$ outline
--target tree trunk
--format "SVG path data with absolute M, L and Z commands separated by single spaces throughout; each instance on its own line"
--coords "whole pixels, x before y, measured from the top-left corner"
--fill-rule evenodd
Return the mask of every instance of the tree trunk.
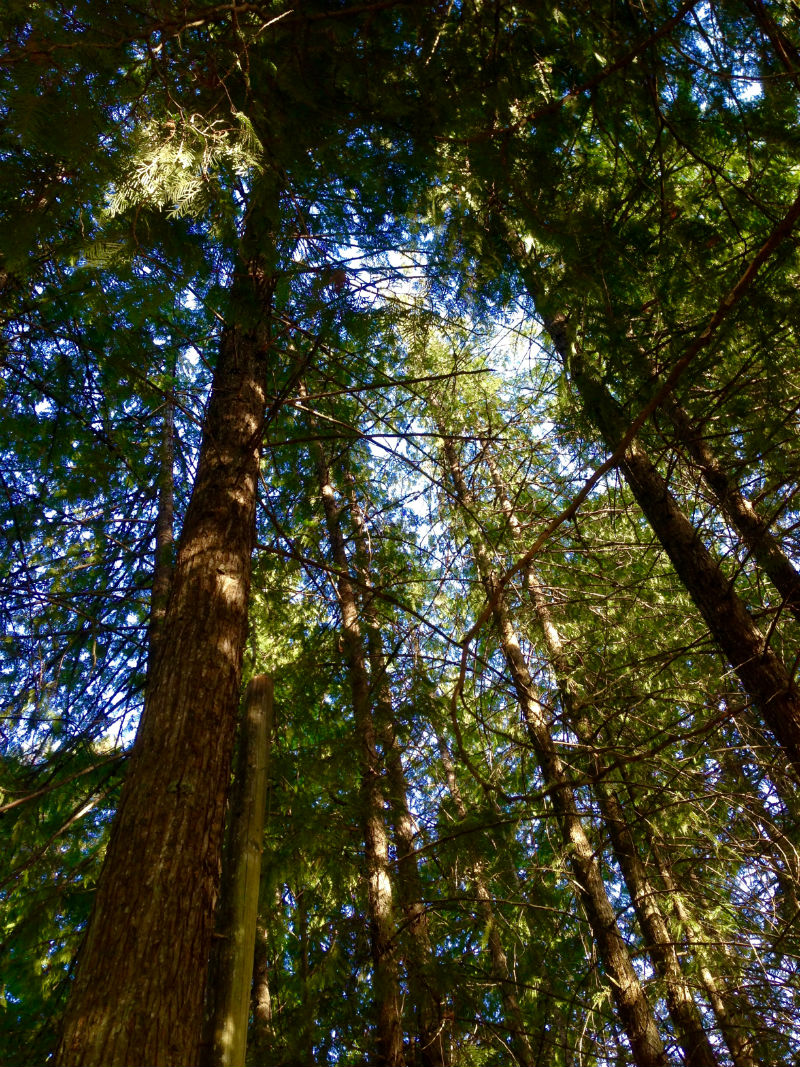
M 499 989 L 505 1016 L 505 1028 L 510 1036 L 510 1045 L 519 1067 L 533 1067 L 536 1062 L 530 1043 L 516 992 L 516 984 L 512 977 L 495 916 L 483 862 L 470 847 L 469 864 L 470 879 L 474 884 L 480 912 L 487 932 L 491 976 Z M 467 812 L 455 774 L 455 768 L 446 745 L 440 737 L 439 750 L 446 776 L 449 792 L 459 819 L 465 820 Z
M 742 685 L 758 705 L 767 724 L 797 773 L 800 777 L 800 692 L 780 658 L 771 650 L 726 576 L 672 496 L 666 481 L 635 437 L 625 451 L 620 467 L 638 504 L 654 531 L 683 584 L 739 678 Z M 591 372 L 573 348 L 571 355 L 572 376 L 588 414 L 598 427 L 608 447 L 614 449 L 626 430 L 626 420 L 619 404 Z M 564 324 L 550 323 L 548 327 L 559 351 L 564 355 L 568 345 Z
M 653 841 L 653 852 L 675 913 L 689 944 L 693 947 L 698 966 L 699 976 L 715 1015 L 734 1067 L 760 1067 L 750 1035 L 750 1027 L 731 998 L 724 982 L 713 973 L 709 964 L 705 947 L 706 938 L 702 931 L 699 939 L 695 938 L 692 922 L 672 875 L 670 867 L 659 846 Z
M 678 576 L 744 688 L 760 708 L 764 720 L 785 753 L 796 774 L 800 778 L 800 691 L 780 658 L 769 647 L 726 576 L 672 496 L 667 483 L 648 456 L 640 441 L 635 436 L 624 452 L 619 465 L 634 496 L 670 560 Z M 573 343 L 566 315 L 549 307 L 547 293 L 541 292 L 520 241 L 508 224 L 505 235 L 518 256 L 524 282 L 556 350 L 577 389 L 586 413 L 597 427 L 608 448 L 614 451 L 629 427 L 621 405 L 591 370 Z M 797 210 L 797 201 L 779 228 L 791 222 Z
M 205 979 L 218 889 L 222 833 L 238 707 L 242 654 L 245 641 L 259 461 L 265 402 L 265 378 L 270 342 L 270 310 L 273 281 L 253 258 L 234 277 L 228 323 L 223 332 L 194 485 L 181 536 L 159 648 L 150 672 L 143 714 L 100 879 L 91 920 L 68 1003 L 55 1065 L 80 1067 L 183 1067 L 197 1062 L 202 1033 Z M 245 325 L 235 321 L 240 309 Z
M 263 1063 L 269 1062 L 269 1052 L 273 1034 L 273 1006 L 269 973 L 270 963 L 268 949 L 267 934 L 265 928 L 258 921 L 256 931 L 251 1002 L 251 1011 L 253 1022 L 252 1047 L 255 1061 Z
M 327 459 L 319 442 L 315 441 L 313 447 L 333 565 L 337 571 L 336 584 L 341 614 L 342 642 L 351 685 L 354 715 L 360 748 L 362 805 L 368 887 L 368 908 L 371 948 L 373 956 L 377 1063 L 383 1067 L 401 1067 L 403 1059 L 403 1039 L 395 945 L 396 932 L 393 919 L 393 908 L 387 833 L 384 821 L 384 799 L 380 776 L 380 765 L 371 706 L 370 689 L 355 593 L 349 574 L 349 564 L 339 519 L 339 507 L 331 480 Z
M 478 531 L 473 528 L 470 538 L 480 578 L 493 609 L 493 617 L 529 737 L 556 813 L 575 880 L 581 891 L 580 898 L 608 979 L 621 1024 L 629 1040 L 635 1063 L 640 1067 L 665 1067 L 667 1060 L 655 1020 L 631 961 L 627 946 L 620 932 L 592 847 L 581 822 L 572 787 L 553 740 L 507 608 L 503 591 Z M 455 496 L 466 516 L 474 512 L 472 499 L 451 440 L 441 428 L 446 463 L 455 491 Z
M 651 882 L 618 798 L 606 780 L 606 773 L 591 742 L 591 731 L 585 715 L 591 701 L 588 695 L 579 691 L 571 673 L 561 636 L 553 621 L 544 591 L 532 567 L 528 565 L 524 576 L 544 637 L 550 663 L 568 723 L 592 759 L 595 787 L 604 821 L 609 833 L 615 858 L 619 865 L 654 967 L 664 982 L 668 1009 L 687 1063 L 695 1067 L 717 1067 L 718 1061 L 705 1030 L 690 987 L 682 973 L 675 946 L 658 903 L 658 890 Z M 491 453 L 487 449 L 486 458 L 504 515 L 515 539 L 520 536 L 519 525 L 506 489 Z
M 211 1002 L 211 1054 L 209 1067 L 244 1067 L 250 1006 L 258 909 L 269 756 L 273 718 L 273 684 L 268 674 L 251 678 L 246 694 L 237 770 L 230 807 L 230 822 L 222 885 L 217 957 L 213 971 L 216 981 L 209 998 Z
M 352 476 L 348 476 L 350 510 L 355 532 L 357 565 L 362 586 L 362 608 L 366 626 L 371 686 L 384 759 L 390 823 L 392 827 L 397 858 L 397 892 L 404 919 L 401 941 L 404 951 L 409 989 L 414 1007 L 420 1060 L 423 1067 L 446 1067 L 449 1059 L 442 1009 L 442 996 L 432 972 L 435 962 L 431 949 L 427 911 L 423 902 L 422 886 L 414 842 L 414 823 L 408 803 L 402 757 L 395 726 L 393 702 L 388 677 L 380 624 L 376 611 L 369 562 L 370 557 L 363 513 L 359 505 Z
M 742 493 L 737 484 L 700 434 L 689 415 L 673 396 L 668 395 L 661 405 L 675 427 L 677 443 L 684 448 L 695 464 L 718 506 L 751 554 L 783 599 L 784 606 L 800 623 L 800 575 L 766 522 Z
M 297 1029 L 289 1035 L 290 1039 L 287 1059 L 289 1063 L 300 1064 L 304 1067 L 314 1067 L 314 1020 L 316 999 L 309 987 L 310 968 L 309 963 L 309 914 L 307 892 L 304 888 L 297 888 L 294 895 L 296 905 L 293 920 L 297 931 L 299 953 L 300 1003 L 301 1013 Z
M 598 780 L 597 789 L 602 814 L 609 832 L 614 854 L 619 864 L 645 940 L 648 953 L 657 972 L 664 982 L 667 1005 L 687 1064 L 698 1067 L 716 1067 L 718 1061 L 704 1027 L 690 986 L 682 973 L 674 941 L 670 936 L 666 921 L 658 904 L 658 888 L 651 883 L 617 796 L 602 778 L 603 769 L 597 766 Z M 585 743 L 585 738 L 578 734 L 578 740 Z

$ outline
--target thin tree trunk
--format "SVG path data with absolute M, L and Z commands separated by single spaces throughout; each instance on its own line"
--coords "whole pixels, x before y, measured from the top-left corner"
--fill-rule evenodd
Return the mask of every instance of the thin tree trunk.
M 480 911 L 487 933 L 491 976 L 499 989 L 505 1016 L 505 1028 L 510 1036 L 510 1045 L 517 1062 L 522 1067 L 533 1067 L 536 1062 L 530 1043 L 516 992 L 516 983 L 512 977 L 494 911 L 483 862 L 475 853 L 474 849 L 470 848 L 469 863 L 469 876 L 474 885 Z M 449 792 L 459 819 L 465 820 L 467 812 L 458 784 L 452 759 L 444 741 L 439 738 L 439 750 L 446 777 Z
M 601 811 L 610 836 L 614 854 L 619 864 L 644 936 L 648 953 L 657 972 L 664 981 L 667 1005 L 687 1064 L 698 1067 L 716 1067 L 718 1060 L 705 1030 L 690 986 L 683 975 L 674 942 L 670 935 L 664 916 L 658 904 L 658 890 L 651 882 L 616 794 L 602 779 L 603 768 L 597 766 L 598 783 L 597 788 Z M 578 739 L 583 743 L 587 740 L 578 733 Z
M 435 963 L 431 949 L 427 912 L 423 900 L 422 886 L 414 842 L 414 823 L 408 803 L 404 768 L 394 720 L 394 711 L 379 620 L 376 612 L 369 563 L 370 556 L 363 513 L 358 502 L 353 477 L 347 475 L 350 511 L 355 533 L 356 559 L 363 590 L 361 600 L 366 629 L 371 685 L 384 760 L 390 823 L 392 827 L 397 858 L 397 892 L 404 919 L 404 928 L 400 940 L 404 950 L 409 989 L 415 1011 L 418 1043 L 422 1067 L 446 1067 L 449 1057 L 442 1012 L 442 997 L 432 972 Z
M 621 1023 L 630 1043 L 635 1063 L 640 1067 L 666 1067 L 666 1055 L 653 1014 L 632 964 L 627 946 L 620 932 L 592 847 L 581 822 L 571 784 L 552 737 L 509 614 L 503 591 L 478 531 L 473 528 L 470 538 L 480 577 L 493 610 L 493 616 L 527 730 L 557 816 L 575 880 L 581 891 L 581 900 L 608 979 Z M 457 499 L 467 517 L 473 512 L 473 502 L 452 442 L 442 430 L 445 458 Z
M 668 485 L 636 436 L 625 450 L 619 465 L 634 496 L 670 560 L 678 576 L 744 688 L 759 707 L 765 721 L 796 773 L 800 778 L 800 691 L 782 661 L 770 648 L 724 573 L 672 496 Z M 621 405 L 590 369 L 573 343 L 566 316 L 549 308 L 547 295 L 541 291 L 518 238 L 509 225 L 505 231 L 510 245 L 517 252 L 523 279 L 566 370 L 570 373 L 588 416 L 594 422 L 607 446 L 614 451 L 629 427 Z M 796 214 L 797 202 L 781 225 L 786 226 Z
M 670 866 L 657 843 L 652 841 L 653 852 L 673 909 L 688 942 L 692 947 L 696 960 L 700 979 L 710 1002 L 732 1060 L 734 1067 L 760 1067 L 750 1035 L 750 1027 L 729 995 L 724 981 L 714 974 L 709 965 L 706 952 L 702 944 L 696 944 L 694 925 L 683 902 L 682 896 L 673 878 Z
M 257 922 L 251 1001 L 251 1012 L 253 1021 L 252 1042 L 254 1058 L 257 1063 L 267 1063 L 273 1035 L 273 1005 L 269 971 L 270 965 L 266 928 Z
M 197 1062 L 202 1033 L 205 980 L 218 890 L 222 833 L 238 707 L 242 656 L 245 641 L 257 488 L 270 335 L 271 278 L 255 258 L 239 268 L 232 286 L 229 320 L 223 332 L 194 485 L 181 536 L 159 651 L 149 677 L 144 711 L 113 828 L 54 1063 L 61 1067 L 143 1067 L 183 1067 Z M 242 311 L 244 325 L 236 324 L 237 311 Z
M 230 822 L 222 885 L 217 957 L 214 968 L 215 988 L 211 990 L 211 1054 L 209 1067 L 244 1067 L 253 973 L 264 829 L 268 767 L 273 718 L 273 684 L 268 674 L 251 678 L 246 694 L 237 770 L 230 807 Z
M 374 973 L 374 994 L 377 1018 L 376 1033 L 377 1062 L 383 1067 L 400 1067 L 403 1059 L 402 1022 L 395 945 L 396 932 L 393 919 L 393 908 L 387 833 L 384 821 L 384 799 L 380 777 L 380 765 L 371 706 L 369 682 L 355 593 L 349 574 L 349 564 L 339 519 L 339 510 L 326 457 L 320 442 L 313 442 L 313 448 L 333 564 L 337 571 L 336 584 L 341 614 L 342 643 L 350 679 L 355 722 L 360 746 L 362 797 L 368 891 L 368 910 Z
M 665 984 L 667 1005 L 687 1064 L 697 1067 L 717 1067 L 718 1061 L 704 1028 L 691 988 L 682 973 L 675 946 L 658 903 L 658 890 L 651 882 L 617 796 L 606 780 L 606 773 L 591 743 L 591 734 L 585 713 L 591 701 L 588 694 L 579 690 L 573 678 L 561 636 L 553 621 L 544 591 L 532 567 L 528 565 L 524 576 L 544 637 L 552 670 L 569 724 L 592 759 L 596 792 L 605 824 L 653 964 Z M 496 463 L 487 447 L 486 458 L 504 515 L 515 540 L 520 536 L 519 524 Z
M 299 888 L 296 894 L 296 926 L 299 943 L 299 967 L 301 1012 L 298 1029 L 290 1037 L 290 1050 L 288 1058 L 290 1063 L 297 1062 L 305 1067 L 314 1067 L 314 1011 L 316 1000 L 309 987 L 310 970 L 309 965 L 309 927 L 308 902 L 305 889 Z

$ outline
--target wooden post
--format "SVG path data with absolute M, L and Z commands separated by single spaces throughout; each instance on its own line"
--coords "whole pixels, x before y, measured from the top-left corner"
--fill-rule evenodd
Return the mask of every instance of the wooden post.
M 212 1062 L 215 1067 L 245 1067 L 245 1059 L 256 931 L 266 800 L 267 777 L 273 722 L 273 682 L 270 676 L 263 674 L 252 677 L 246 692 L 239 755 L 231 799 L 229 845 L 226 868 L 223 874 L 221 924 L 214 977 L 212 1028 L 213 1039 Z

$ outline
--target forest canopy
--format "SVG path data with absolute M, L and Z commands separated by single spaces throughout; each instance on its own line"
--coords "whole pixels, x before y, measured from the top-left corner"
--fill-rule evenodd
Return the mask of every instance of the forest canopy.
M 380 1065 L 384 1067 L 668 1067 L 740 1067 L 793 1062 L 800 1054 L 800 688 L 800 450 L 800 10 L 792 0 L 571 0 L 553 5 L 485 0 L 330 0 L 111 4 L 7 0 L 0 12 L 0 613 L 0 1060 L 15 1067 Z

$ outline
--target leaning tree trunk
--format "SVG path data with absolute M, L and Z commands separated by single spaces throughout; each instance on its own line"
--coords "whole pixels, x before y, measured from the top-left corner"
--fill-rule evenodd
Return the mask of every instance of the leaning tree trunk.
M 384 818 L 384 799 L 371 703 L 370 687 L 355 592 L 349 573 L 349 562 L 341 529 L 339 507 L 331 480 L 328 462 L 321 444 L 315 440 L 313 447 L 333 565 L 336 570 L 336 584 L 341 614 L 342 643 L 351 686 L 354 715 L 360 748 L 361 770 L 361 804 L 364 829 L 368 890 L 368 910 L 374 973 L 374 994 L 376 1014 L 376 1043 L 377 1061 L 380 1067 L 401 1067 L 403 1059 L 403 1036 L 397 967 L 388 839 Z
M 745 689 L 758 705 L 768 726 L 790 761 L 796 773 L 800 776 L 800 692 L 783 662 L 770 648 L 726 576 L 674 499 L 665 480 L 638 439 L 634 438 L 624 451 L 620 466 L 633 495 L 668 556 L 680 579 Z M 627 427 L 626 420 L 619 404 L 573 349 L 571 361 L 572 376 L 588 414 L 598 427 L 608 447 L 614 449 L 621 440 Z M 551 322 L 549 328 L 559 350 L 563 352 L 568 344 L 563 323 Z
M 745 690 L 757 704 L 766 723 L 796 773 L 800 778 L 800 690 L 781 659 L 771 650 L 729 580 L 671 494 L 667 484 L 636 435 L 622 451 L 619 466 L 637 502 L 669 558 L 677 574 Z M 504 226 L 506 240 L 515 254 L 523 280 L 566 371 L 570 372 L 585 410 L 608 447 L 615 451 L 627 434 L 629 424 L 622 407 L 588 366 L 572 339 L 567 317 L 551 301 L 512 226 L 507 221 Z M 800 218 L 800 195 L 780 221 L 702 333 L 681 360 L 683 366 L 708 342 L 726 313 L 748 289 L 761 266 Z
M 718 1061 L 704 1027 L 691 989 L 683 974 L 673 940 L 658 902 L 658 888 L 652 884 L 619 800 L 606 779 L 606 773 L 591 742 L 591 732 L 586 716 L 591 700 L 590 695 L 580 690 L 573 678 L 562 638 L 553 620 L 543 588 L 531 564 L 524 572 L 525 583 L 542 629 L 552 671 L 569 724 L 580 742 L 591 755 L 594 784 L 604 822 L 608 830 L 614 855 L 619 865 L 654 967 L 664 982 L 667 1006 L 686 1062 L 694 1067 L 717 1067 Z M 486 459 L 504 516 L 515 539 L 520 538 L 519 524 L 498 467 L 487 446 Z
M 202 440 L 197 473 L 180 540 L 158 651 L 149 673 L 144 710 L 113 828 L 54 1063 L 61 1067 L 143 1067 L 183 1067 L 197 1062 L 202 1033 L 205 980 L 218 890 L 222 833 L 238 707 L 242 656 L 245 642 L 258 475 L 265 402 L 265 378 L 270 348 L 270 311 L 273 282 L 257 257 L 241 265 L 234 280 Z
M 366 629 L 371 684 L 379 736 L 383 751 L 389 819 L 393 830 L 397 860 L 397 893 L 404 920 L 401 942 L 404 952 L 409 990 L 416 1017 L 417 1038 L 423 1067 L 445 1067 L 450 1059 L 442 1010 L 442 996 L 435 974 L 435 958 L 431 949 L 428 918 L 425 906 L 414 840 L 414 823 L 408 803 L 405 776 L 395 724 L 394 710 L 379 618 L 375 609 L 374 590 L 369 566 L 370 554 L 364 516 L 356 496 L 354 479 L 348 474 L 350 511 L 355 534 L 356 558 L 362 589 L 361 603 Z
M 479 533 L 469 516 L 475 513 L 474 504 L 451 439 L 442 431 L 445 460 L 458 502 L 470 528 L 470 539 L 480 578 L 486 593 L 529 737 L 556 813 L 573 875 L 581 893 L 580 898 L 608 979 L 621 1024 L 629 1040 L 635 1063 L 640 1067 L 665 1067 L 667 1059 L 653 1013 L 632 964 L 628 948 L 620 931 L 613 908 L 609 900 L 595 854 L 582 823 L 569 777 L 559 755 L 510 617 L 503 590 Z
M 715 502 L 745 546 L 782 598 L 784 607 L 800 622 L 800 574 L 766 521 L 742 492 L 735 480 L 705 440 L 687 412 L 672 395 L 668 395 L 661 405 L 673 424 L 676 443 L 684 449 L 700 473 Z M 658 380 L 651 368 L 651 379 L 658 385 Z
M 262 674 L 252 678 L 246 691 L 244 712 L 240 732 L 237 768 L 232 791 L 215 952 L 211 972 L 214 980 L 208 996 L 210 1011 L 208 1067 L 244 1067 L 253 977 L 269 760 L 273 719 L 273 687 L 271 676 Z

